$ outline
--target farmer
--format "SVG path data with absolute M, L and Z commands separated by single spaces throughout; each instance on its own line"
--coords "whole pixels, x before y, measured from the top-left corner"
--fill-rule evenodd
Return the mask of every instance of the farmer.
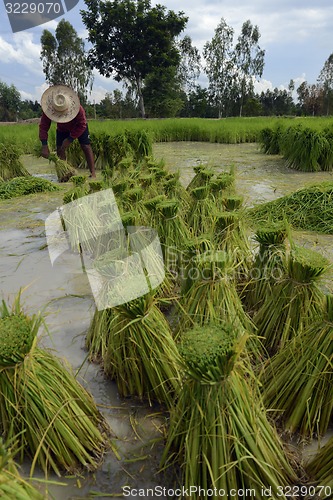
M 47 89 L 43 94 L 41 98 L 42 115 L 40 120 L 39 129 L 39 138 L 42 144 L 41 155 L 47 159 L 50 153 L 48 145 L 48 133 L 52 121 L 57 122 L 56 137 L 56 149 L 58 157 L 63 160 L 66 160 L 66 150 L 75 139 L 78 139 L 82 150 L 85 156 L 90 173 L 90 177 L 96 178 L 94 157 L 90 142 L 88 126 L 85 112 L 75 91 L 69 87 L 64 85 L 54 85 Z

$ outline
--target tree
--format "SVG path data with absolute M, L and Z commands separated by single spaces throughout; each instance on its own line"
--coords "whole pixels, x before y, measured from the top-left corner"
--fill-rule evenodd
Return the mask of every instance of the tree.
M 181 89 L 180 81 L 177 74 L 177 68 L 173 67 L 163 68 L 156 68 L 154 72 L 147 75 L 145 82 L 145 86 L 143 90 L 143 95 L 147 105 L 148 115 L 151 117 L 168 118 L 177 116 L 184 104 L 183 93 Z
M 151 7 L 150 0 L 108 0 L 104 2 L 100 0 L 85 0 L 87 9 L 81 12 L 83 21 L 88 31 L 88 39 L 93 46 L 89 53 L 91 63 L 103 75 L 107 77 L 113 75 L 116 81 L 125 83 L 130 88 L 135 88 L 139 101 L 141 116 L 145 116 L 143 89 L 145 79 L 158 68 L 178 67 L 180 55 L 175 43 L 175 39 L 184 29 L 188 19 L 183 12 L 166 11 L 164 6 L 158 5 Z
M 84 43 L 82 39 L 78 37 L 77 33 L 73 27 L 69 22 L 62 19 L 58 24 L 55 33 L 55 37 L 49 30 L 44 30 L 41 37 L 41 58 L 43 65 L 43 69 L 45 76 L 47 82 L 52 85 L 61 84 L 68 85 L 76 91 L 84 102 L 86 101 L 88 89 L 91 90 L 93 81 L 92 72 L 84 47 Z
M 242 111 L 245 95 L 253 93 L 253 79 L 256 77 L 261 77 L 263 72 L 265 51 L 261 49 L 258 43 L 261 35 L 260 35 L 258 26 L 253 26 L 250 20 L 248 20 L 243 23 L 241 33 L 238 38 L 234 53 L 235 57 L 235 66 L 237 67 L 237 71 L 235 80 L 236 86 L 239 90 L 240 100 L 240 116 L 242 116 Z
M 329 115 L 330 108 L 330 104 L 333 99 L 333 52 L 325 62 L 317 81 L 323 86 L 324 93 L 326 105 L 326 114 Z
M 19 92 L 16 87 L 12 83 L 10 86 L 5 83 L 0 81 L 0 121 L 14 121 L 18 119 L 18 114 L 20 107 L 21 101 L 21 97 Z
M 212 40 L 204 45 L 203 53 L 206 62 L 205 71 L 208 77 L 209 83 L 209 90 L 213 103 L 218 107 L 219 119 L 226 109 L 228 100 L 230 97 L 230 92 L 233 70 L 233 56 L 232 47 L 234 31 L 233 28 L 229 27 L 223 17 L 215 30 L 214 36 Z
M 299 104 L 302 110 L 305 114 L 314 116 L 320 114 L 321 109 L 323 104 L 324 94 L 322 87 L 319 85 L 309 84 L 305 81 L 297 88 L 297 92 Z
M 192 45 L 192 40 L 187 34 L 178 44 L 181 57 L 180 62 L 178 69 L 179 78 L 183 88 L 184 92 L 189 92 L 193 90 L 195 86 L 201 70 L 201 57 L 199 51 L 196 47 Z

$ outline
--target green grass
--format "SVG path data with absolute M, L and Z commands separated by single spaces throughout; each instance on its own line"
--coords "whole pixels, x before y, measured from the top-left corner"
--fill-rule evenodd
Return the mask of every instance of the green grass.
M 262 129 L 280 124 L 284 127 L 292 125 L 301 124 L 305 127 L 309 127 L 315 130 L 321 130 L 331 124 L 331 119 L 324 117 L 306 117 L 302 118 L 282 117 L 268 117 L 215 119 L 187 118 L 158 119 L 108 120 L 89 120 L 89 132 L 98 134 L 103 132 L 112 135 L 118 134 L 127 131 L 145 130 L 153 135 L 153 142 L 188 141 L 195 141 L 217 143 L 232 143 L 257 142 Z M 32 124 L 1 125 L 0 129 L 0 142 L 11 142 L 21 146 L 24 153 L 31 153 L 38 142 L 38 123 Z M 55 124 L 52 124 L 50 131 L 50 143 L 54 142 L 55 134 Z

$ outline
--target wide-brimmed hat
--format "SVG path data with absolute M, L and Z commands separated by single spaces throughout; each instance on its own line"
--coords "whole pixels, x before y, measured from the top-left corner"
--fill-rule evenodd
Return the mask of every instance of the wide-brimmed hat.
M 65 123 L 70 121 L 77 116 L 80 108 L 80 101 L 78 96 L 74 90 L 65 85 L 55 85 L 48 88 L 43 94 L 41 98 L 41 106 L 43 111 L 46 115 L 49 118 L 53 121 L 59 123 Z

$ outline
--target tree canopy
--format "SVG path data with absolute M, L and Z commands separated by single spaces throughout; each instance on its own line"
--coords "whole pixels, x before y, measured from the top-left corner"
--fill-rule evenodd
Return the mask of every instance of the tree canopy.
M 164 6 L 158 5 L 151 7 L 150 0 L 118 0 L 102 2 L 101 0 L 85 0 L 86 10 L 81 11 L 83 21 L 88 31 L 88 39 L 93 46 L 89 53 L 91 64 L 103 75 L 108 77 L 113 76 L 116 81 L 125 83 L 136 90 L 139 100 L 141 115 L 145 116 L 143 89 L 144 79 L 158 68 L 178 67 L 180 55 L 175 42 L 176 37 L 182 32 L 186 25 L 188 19 L 183 12 L 166 11 Z
M 79 95 L 81 100 L 85 101 L 87 96 L 87 89 L 91 88 L 93 79 L 92 72 L 84 47 L 84 43 L 82 39 L 78 37 L 77 33 L 73 27 L 69 22 L 62 19 L 58 24 L 55 33 L 55 37 L 49 30 L 44 30 L 41 37 L 41 58 L 43 65 L 43 69 L 45 76 L 47 82 L 52 85 L 61 84 L 67 85 L 74 89 Z

